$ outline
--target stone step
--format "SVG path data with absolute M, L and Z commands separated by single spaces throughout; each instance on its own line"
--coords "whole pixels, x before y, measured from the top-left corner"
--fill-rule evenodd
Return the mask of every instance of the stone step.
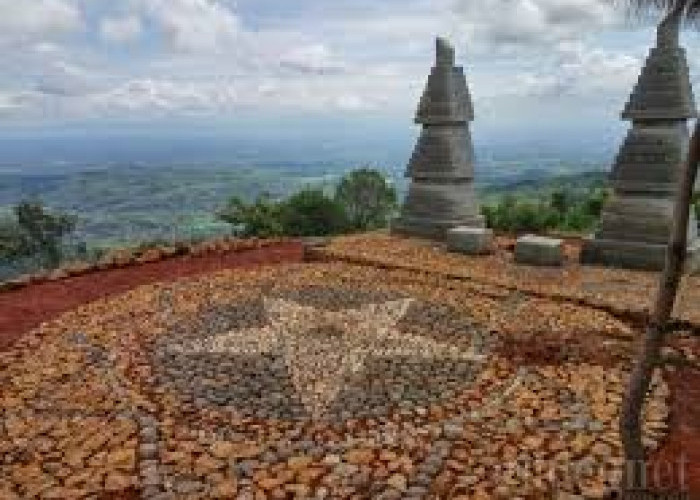
M 472 227 L 460 226 L 449 230 L 446 239 L 448 250 L 471 255 L 487 254 L 492 252 L 493 248 L 493 230 L 481 227 Z
M 563 240 L 533 235 L 526 235 L 517 239 L 515 250 L 515 259 L 517 263 L 525 264 L 547 266 L 560 266 L 564 263 Z

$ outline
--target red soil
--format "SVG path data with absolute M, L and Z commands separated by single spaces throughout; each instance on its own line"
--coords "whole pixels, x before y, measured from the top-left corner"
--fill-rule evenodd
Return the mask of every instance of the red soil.
M 202 256 L 187 256 L 168 259 L 156 262 L 91 273 L 58 281 L 34 284 L 18 290 L 0 293 L 0 351 L 8 349 L 22 334 L 66 311 L 73 309 L 83 304 L 111 295 L 122 293 L 141 285 L 157 282 L 167 282 L 186 277 L 210 273 L 229 268 L 245 268 L 258 265 L 295 262 L 302 262 L 304 253 L 302 242 L 287 242 L 267 247 L 224 254 L 210 254 Z
M 648 480 L 664 489 L 684 489 L 690 493 L 690 499 L 700 499 L 700 370 L 690 368 L 678 369 L 673 373 L 667 373 L 666 378 L 671 388 L 672 394 L 670 432 L 661 449 L 651 457 L 651 463 L 648 473 Z

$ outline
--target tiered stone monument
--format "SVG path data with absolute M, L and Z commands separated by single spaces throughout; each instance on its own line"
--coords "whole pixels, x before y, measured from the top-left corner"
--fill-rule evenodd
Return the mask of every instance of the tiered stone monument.
M 684 49 L 679 46 L 679 24 L 675 22 L 663 22 L 658 29 L 657 46 L 652 49 L 632 94 L 622 114 L 622 119 L 632 120 L 632 126 L 618 154 L 610 179 L 614 192 L 603 210 L 600 230 L 584 244 L 581 257 L 583 263 L 652 270 L 662 270 L 673 219 L 674 201 L 689 139 L 687 120 L 697 116 Z M 689 228 L 687 269 L 691 271 L 697 268 L 700 261 L 700 242 L 698 238 L 696 217 L 692 213 Z
M 423 126 L 421 134 L 407 169 L 406 176 L 412 179 L 407 197 L 400 216 L 392 224 L 392 233 L 440 239 L 444 238 L 448 230 L 457 226 L 484 227 L 484 219 L 480 214 L 473 187 L 474 169 L 474 154 L 468 124 L 474 117 L 470 96 L 462 67 L 455 66 L 454 48 L 445 39 L 436 38 L 436 63 L 431 72 L 414 121 Z

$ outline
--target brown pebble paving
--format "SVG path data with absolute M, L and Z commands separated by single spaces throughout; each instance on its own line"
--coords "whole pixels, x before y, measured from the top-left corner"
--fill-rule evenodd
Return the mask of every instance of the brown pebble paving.
M 0 430 L 0 498 L 252 498 L 548 498 L 557 490 L 581 498 L 599 498 L 621 473 L 621 448 L 617 433 L 618 410 L 632 351 L 632 327 L 600 309 L 528 295 L 404 271 L 336 263 L 317 263 L 222 271 L 171 283 L 150 284 L 73 309 L 31 331 L 0 356 L 2 423 Z M 657 375 L 645 414 L 645 445 L 657 449 L 667 432 L 670 387 Z M 547 350 L 526 350 L 541 339 Z

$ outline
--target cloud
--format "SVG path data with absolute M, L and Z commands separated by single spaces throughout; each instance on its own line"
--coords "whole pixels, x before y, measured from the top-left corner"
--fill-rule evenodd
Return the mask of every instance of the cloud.
M 62 61 L 55 61 L 51 65 L 39 80 L 35 90 L 42 94 L 69 97 L 84 96 L 93 92 L 98 88 L 98 77 L 84 68 Z
M 613 2 L 606 0 L 481 0 L 477 2 L 470 0 L 455 0 L 453 7 L 454 11 L 467 26 L 466 30 L 471 34 L 471 41 L 485 45 L 525 47 L 530 46 L 539 46 L 563 40 L 573 40 L 596 29 L 609 28 L 621 24 L 622 17 L 619 11 L 614 8 Z
M 231 9 L 222 3 L 215 0 L 140 0 L 142 9 L 149 18 L 162 32 L 170 47 L 176 50 L 188 52 L 213 51 L 220 51 L 234 43 L 242 31 L 241 21 Z
M 141 36 L 143 28 L 141 20 L 137 15 L 128 15 L 123 17 L 106 18 L 101 21 L 100 28 L 100 32 L 103 39 L 112 43 L 123 43 L 132 42 L 136 40 Z
M 3 116 L 39 106 L 57 117 L 136 117 L 192 115 L 235 116 L 239 109 L 272 116 L 279 112 L 332 114 L 365 113 L 369 116 L 401 116 L 408 126 L 433 61 L 434 35 L 449 35 L 455 43 L 459 62 L 464 64 L 480 119 L 493 106 L 495 120 L 504 120 L 504 109 L 516 117 L 525 112 L 512 113 L 513 102 L 525 103 L 570 102 L 572 107 L 586 102 L 599 107 L 609 106 L 606 96 L 621 100 L 630 92 L 639 70 L 642 44 L 654 41 L 643 37 L 628 44 L 591 39 L 598 30 L 616 31 L 620 19 L 605 0 L 471 0 L 365 0 L 331 5 L 324 0 L 301 0 L 293 8 L 283 7 L 288 16 L 281 18 L 276 4 L 270 0 L 133 0 L 109 3 L 69 0 L 0 0 L 9 13 L 0 22 L 12 25 L 6 33 L 23 33 L 25 50 L 5 50 L 5 66 L 0 78 L 0 89 L 20 89 L 0 94 Z M 129 43 L 128 58 L 95 39 L 117 44 Z M 55 38 L 78 30 L 77 37 Z
M 44 39 L 78 30 L 83 26 L 83 17 L 81 12 L 72 2 L 65 0 L 0 0 L 0 43 L 24 43 L 30 40 L 39 39 Z
M 522 75 L 524 84 L 520 91 L 525 95 L 544 98 L 571 96 L 594 96 L 598 97 L 617 96 L 631 92 L 634 83 L 640 71 L 642 63 L 640 59 L 623 52 L 588 46 L 580 42 L 563 42 L 557 47 L 558 57 L 553 65 L 558 71 L 542 71 Z
M 322 75 L 325 74 L 334 74 L 341 73 L 345 70 L 345 66 L 339 62 L 326 45 L 317 42 L 316 44 L 304 45 L 292 48 L 282 55 L 279 63 L 282 68 L 290 69 L 301 73 Z
M 97 110 L 108 113 L 133 112 L 161 112 L 209 110 L 213 108 L 214 103 L 211 85 L 201 85 L 185 82 L 179 82 L 162 79 L 137 79 L 129 81 L 114 88 L 99 92 L 89 97 L 89 105 Z
M 33 111 L 39 101 L 38 97 L 34 92 L 26 91 L 0 90 L 0 117 L 23 117 Z

